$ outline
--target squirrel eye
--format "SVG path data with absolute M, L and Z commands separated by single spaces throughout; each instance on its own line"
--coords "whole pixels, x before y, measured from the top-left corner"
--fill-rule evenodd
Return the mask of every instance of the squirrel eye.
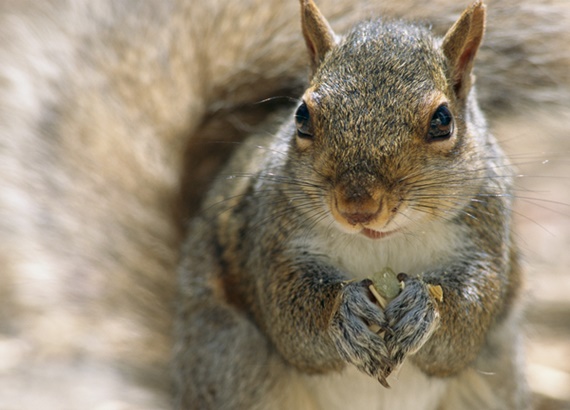
M 434 113 L 430 122 L 430 127 L 427 138 L 428 138 L 428 141 L 438 141 L 447 139 L 451 137 L 453 133 L 454 129 L 454 122 L 452 114 L 446 104 L 441 104 Z
M 310 115 L 306 105 L 303 101 L 297 109 L 294 116 L 295 117 L 295 121 L 297 132 L 297 136 L 300 138 L 310 139 L 313 137 L 312 133 L 312 129 Z

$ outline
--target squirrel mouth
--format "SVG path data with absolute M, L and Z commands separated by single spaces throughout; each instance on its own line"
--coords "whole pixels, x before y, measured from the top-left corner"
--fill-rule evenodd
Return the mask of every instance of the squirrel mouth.
M 360 232 L 362 234 L 367 237 L 371 239 L 381 239 L 386 237 L 396 232 L 398 230 L 389 231 L 385 232 L 381 232 L 373 230 L 367 228 L 363 228 Z

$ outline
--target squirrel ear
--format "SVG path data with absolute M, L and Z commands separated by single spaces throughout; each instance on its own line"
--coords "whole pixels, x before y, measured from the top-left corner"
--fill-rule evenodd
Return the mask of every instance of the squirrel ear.
M 337 44 L 336 36 L 328 22 L 317 7 L 313 0 L 300 0 L 301 6 L 301 13 L 302 31 L 311 59 L 311 67 L 313 74 L 324 58 L 325 54 Z
M 478 0 L 465 10 L 458 20 L 449 30 L 444 38 L 442 46 L 443 53 L 450 65 L 450 76 L 456 96 L 460 99 L 466 98 L 473 81 L 471 73 L 473 66 L 474 58 L 481 43 L 485 29 L 485 19 L 486 7 L 481 0 Z

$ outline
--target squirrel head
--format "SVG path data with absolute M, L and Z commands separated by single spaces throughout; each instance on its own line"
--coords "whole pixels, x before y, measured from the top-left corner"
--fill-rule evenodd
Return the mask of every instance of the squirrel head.
M 317 183 L 326 192 L 315 196 L 323 198 L 333 218 L 342 229 L 348 232 L 361 232 L 372 238 L 382 237 L 413 222 L 439 218 L 450 219 L 466 205 L 481 182 L 485 144 L 484 127 L 477 118 L 478 109 L 472 91 L 472 70 L 474 58 L 483 36 L 485 21 L 485 6 L 479 1 L 468 8 L 442 39 L 436 38 L 424 27 L 401 22 L 368 21 L 360 24 L 342 38 L 335 34 L 312 0 L 301 0 L 303 33 L 310 57 L 311 81 L 295 114 L 295 136 L 292 145 L 292 166 L 295 177 Z M 314 196 L 312 188 L 307 193 Z

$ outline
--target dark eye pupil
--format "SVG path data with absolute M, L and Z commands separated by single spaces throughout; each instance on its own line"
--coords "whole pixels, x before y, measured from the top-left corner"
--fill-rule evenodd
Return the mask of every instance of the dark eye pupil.
M 312 138 L 312 134 L 310 116 L 308 109 L 304 101 L 297 109 L 294 116 L 295 118 L 295 122 L 297 130 L 297 135 L 301 138 Z
M 430 129 L 428 135 L 428 140 L 442 140 L 451 137 L 454 127 L 453 117 L 449 109 L 446 105 L 441 105 L 435 112 L 431 120 L 430 125 Z

